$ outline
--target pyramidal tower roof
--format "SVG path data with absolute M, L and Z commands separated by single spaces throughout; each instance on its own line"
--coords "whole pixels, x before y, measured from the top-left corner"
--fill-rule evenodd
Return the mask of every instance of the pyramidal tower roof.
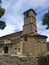
M 36 16 L 36 12 L 32 9 L 30 9 L 26 11 L 25 10 L 24 14 L 30 11 L 33 11 Z

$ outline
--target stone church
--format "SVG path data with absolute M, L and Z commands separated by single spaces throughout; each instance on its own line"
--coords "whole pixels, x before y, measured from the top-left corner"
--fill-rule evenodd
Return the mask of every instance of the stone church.
M 0 55 L 6 55 L 17 56 L 24 57 L 28 55 L 34 57 L 32 56 L 46 55 L 47 53 L 47 46 L 46 42 L 47 36 L 41 35 L 37 33 L 36 19 L 36 14 L 34 10 L 33 9 L 29 9 L 29 10 L 24 12 L 24 22 L 23 31 L 18 32 L 11 34 L 0 37 Z

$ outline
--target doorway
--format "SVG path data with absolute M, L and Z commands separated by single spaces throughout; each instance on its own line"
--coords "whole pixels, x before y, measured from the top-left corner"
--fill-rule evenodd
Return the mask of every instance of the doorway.
M 4 49 L 4 53 L 8 53 L 8 46 L 4 46 L 3 51 Z

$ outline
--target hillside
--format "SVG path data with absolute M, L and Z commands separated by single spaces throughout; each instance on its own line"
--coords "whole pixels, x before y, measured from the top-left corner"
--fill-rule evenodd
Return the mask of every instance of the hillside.
M 47 42 L 48 52 L 49 50 L 49 42 Z

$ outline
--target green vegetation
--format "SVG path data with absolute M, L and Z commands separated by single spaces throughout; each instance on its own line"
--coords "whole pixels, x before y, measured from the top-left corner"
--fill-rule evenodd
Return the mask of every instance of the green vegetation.
M 0 18 L 4 15 L 5 11 L 5 9 L 0 6 Z
M 5 13 L 5 9 L 1 7 L 1 5 L 2 1 L 0 0 L 0 18 L 1 20 L 1 18 L 4 14 Z M 0 20 L 0 29 L 2 29 L 3 30 L 6 26 L 5 21 L 2 21 Z
M 3 2 L 0 0 L 0 4 Z
M 38 65 L 47 65 L 47 57 L 43 56 L 40 56 L 37 62 L 38 62 Z
M 4 29 L 6 25 L 5 22 L 1 21 L 0 22 L 0 28 L 3 29 Z
M 49 29 L 49 11 L 43 15 L 42 22 L 43 25 L 47 25 L 46 29 Z
M 49 42 L 47 42 L 47 47 L 49 52 Z

